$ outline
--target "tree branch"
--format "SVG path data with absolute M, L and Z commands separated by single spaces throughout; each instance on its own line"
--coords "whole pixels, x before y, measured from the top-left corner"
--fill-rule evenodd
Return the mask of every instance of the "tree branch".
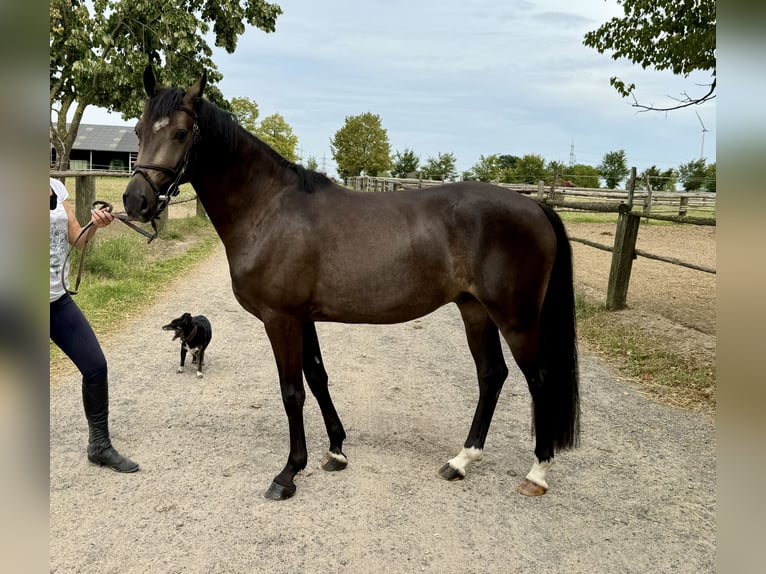
M 650 111 L 671 111 L 680 109 L 694 105 L 698 105 L 716 98 L 714 92 L 716 88 L 716 79 L 714 79 L 708 92 L 703 96 L 699 98 L 691 98 L 684 91 L 685 99 L 680 99 L 672 98 L 679 102 L 679 104 L 671 107 L 661 108 L 640 104 L 633 93 L 632 95 L 634 102 L 632 106 L 640 109 L 641 112 Z

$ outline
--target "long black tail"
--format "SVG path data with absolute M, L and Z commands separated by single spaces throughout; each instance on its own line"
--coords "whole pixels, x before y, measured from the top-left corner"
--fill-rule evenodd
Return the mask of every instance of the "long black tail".
M 579 382 L 578 357 L 576 335 L 575 304 L 571 245 L 560 217 L 552 208 L 544 204 L 540 204 L 555 231 L 557 242 L 556 256 L 544 301 L 541 320 L 542 326 L 542 366 L 544 392 L 551 412 L 545 413 L 544 420 L 550 421 L 554 449 L 559 450 L 575 447 L 579 443 L 580 425 Z

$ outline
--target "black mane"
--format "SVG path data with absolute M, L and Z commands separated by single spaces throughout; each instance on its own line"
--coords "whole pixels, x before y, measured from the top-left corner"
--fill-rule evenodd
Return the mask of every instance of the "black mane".
M 232 113 L 221 108 L 208 100 L 203 100 L 198 109 L 198 124 L 200 128 L 202 138 L 220 140 L 225 144 L 233 147 L 241 137 L 246 137 L 257 144 L 265 154 L 269 157 L 278 165 L 292 171 L 296 175 L 298 190 L 307 193 L 312 193 L 318 189 L 333 183 L 328 177 L 321 173 L 307 169 L 300 165 L 287 160 L 267 144 L 253 134 L 241 127 Z M 179 88 L 163 88 L 150 100 L 146 110 L 147 120 L 152 122 L 158 119 L 169 116 L 176 112 L 181 105 L 185 91 Z

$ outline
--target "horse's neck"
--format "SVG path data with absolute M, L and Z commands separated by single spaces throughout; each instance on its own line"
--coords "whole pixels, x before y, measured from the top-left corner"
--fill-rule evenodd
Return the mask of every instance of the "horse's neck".
M 228 235 L 237 235 L 240 225 L 252 225 L 253 221 L 264 215 L 268 207 L 274 205 L 275 196 L 295 184 L 295 175 L 285 166 L 276 161 L 264 144 L 242 134 L 231 144 L 215 141 L 209 142 L 198 160 L 205 167 L 193 171 L 189 179 L 213 224 L 224 241 Z

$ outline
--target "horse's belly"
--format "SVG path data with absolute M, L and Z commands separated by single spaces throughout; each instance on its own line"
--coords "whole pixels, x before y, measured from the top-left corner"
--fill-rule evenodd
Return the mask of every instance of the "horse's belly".
M 352 285 L 336 284 L 334 288 L 317 292 L 314 300 L 315 304 L 312 316 L 313 320 L 337 322 L 387 324 L 405 322 L 425 315 L 453 300 L 459 295 L 459 290 L 447 288 L 443 285 L 433 282 L 404 283 L 392 277 L 390 281 L 382 281 L 371 284 L 360 284 Z

